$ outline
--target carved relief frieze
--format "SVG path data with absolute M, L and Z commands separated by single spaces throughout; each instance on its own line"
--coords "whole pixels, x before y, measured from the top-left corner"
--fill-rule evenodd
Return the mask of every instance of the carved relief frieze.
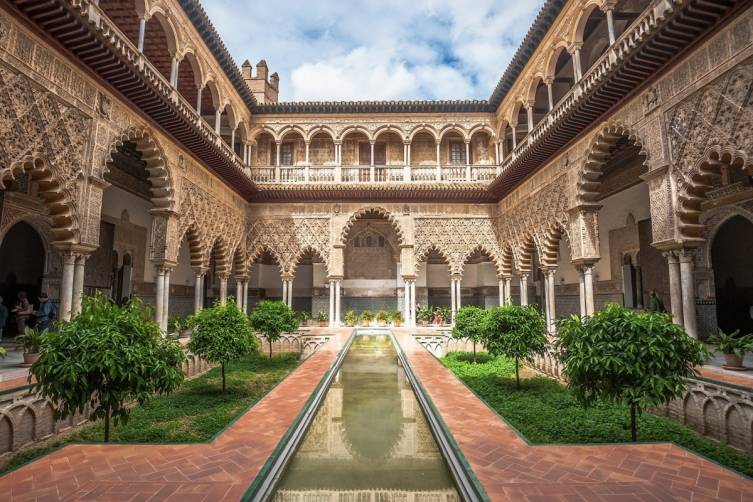
M 259 219 L 250 222 L 247 232 L 246 249 L 250 260 L 256 259 L 264 250 L 270 251 L 279 261 L 282 274 L 292 276 L 303 253 L 310 251 L 323 260 L 328 269 L 330 265 L 330 223 L 328 217 L 283 217 L 281 218 Z

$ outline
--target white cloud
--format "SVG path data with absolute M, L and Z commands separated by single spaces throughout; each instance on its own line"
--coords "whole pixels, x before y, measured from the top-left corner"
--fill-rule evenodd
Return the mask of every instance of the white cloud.
M 271 6 L 251 0 L 204 0 L 204 5 L 228 48 L 239 63 L 248 58 L 253 63 L 264 57 L 272 72 L 277 71 L 281 78 L 281 100 L 415 99 L 483 99 L 488 97 L 541 6 L 542 0 L 367 0 L 316 1 L 278 0 Z

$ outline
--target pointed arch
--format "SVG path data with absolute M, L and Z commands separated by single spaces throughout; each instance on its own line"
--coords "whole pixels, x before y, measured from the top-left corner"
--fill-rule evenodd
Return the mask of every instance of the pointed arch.
M 617 144 L 620 139 L 625 138 L 640 149 L 639 154 L 644 157 L 644 165 L 648 167 L 650 158 L 649 154 L 643 147 L 644 143 L 633 130 L 622 124 L 617 122 L 605 124 L 588 147 L 583 167 L 579 173 L 577 183 L 577 203 L 581 205 L 594 204 L 599 197 L 600 179 L 606 164 L 610 159 L 610 152 Z
M 324 263 L 326 270 L 329 275 L 329 265 L 328 261 L 324 258 L 325 254 L 312 245 L 308 244 L 301 248 L 293 259 L 291 263 L 289 269 L 289 273 L 294 276 L 300 263 L 304 256 L 310 254 L 314 257 L 319 259 L 321 263 Z
M 420 250 L 415 259 L 416 267 L 416 273 L 420 268 L 419 263 L 425 263 L 428 258 L 430 254 L 435 253 L 443 258 L 447 265 L 448 269 L 448 273 L 452 274 L 453 270 L 453 266 L 452 261 L 450 258 L 450 253 L 446 252 L 440 245 L 432 243 L 429 246 L 422 250 Z
M 502 262 L 500 257 L 497 252 L 489 248 L 483 244 L 478 244 L 466 252 L 462 257 L 459 264 L 459 272 L 462 272 L 468 259 L 475 254 L 480 253 L 478 254 L 486 255 L 494 265 L 497 275 L 501 275 L 503 271 Z
M 259 245 L 252 250 L 248 255 L 247 262 L 247 269 L 250 274 L 251 272 L 255 261 L 265 253 L 268 253 L 277 263 L 280 275 L 285 273 L 283 260 L 282 259 L 281 254 L 276 251 L 271 247 L 266 245 Z
M 5 182 L 14 180 L 24 173 L 29 173 L 31 180 L 37 183 L 38 189 L 37 195 L 42 199 L 49 213 L 54 244 L 68 244 L 80 242 L 80 228 L 74 195 L 66 188 L 56 172 L 41 156 L 27 156 L 5 168 L 0 170 L 0 190 L 6 190 Z
M 173 210 L 175 201 L 173 183 L 164 152 L 162 148 L 149 131 L 143 128 L 130 128 L 120 133 L 111 143 L 103 168 L 103 173 L 109 172 L 108 164 L 113 161 L 113 156 L 125 142 L 131 142 L 135 144 L 145 163 L 151 190 L 151 200 L 155 208 Z
M 341 245 L 345 245 L 347 241 L 349 233 L 356 221 L 369 213 L 374 213 L 379 215 L 388 220 L 391 224 L 397 236 L 399 244 L 405 244 L 405 236 L 401 225 L 397 217 L 385 208 L 374 206 L 367 206 L 360 209 L 351 214 L 340 233 L 339 242 Z

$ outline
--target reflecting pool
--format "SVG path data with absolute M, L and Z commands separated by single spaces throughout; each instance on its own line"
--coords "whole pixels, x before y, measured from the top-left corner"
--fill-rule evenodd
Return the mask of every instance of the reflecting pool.
M 385 502 L 395 500 L 455 501 L 459 498 L 452 478 L 410 385 L 398 363 L 397 352 L 388 334 L 365 334 L 356 336 L 312 423 L 281 481 L 274 496 L 275 501 L 374 501 Z

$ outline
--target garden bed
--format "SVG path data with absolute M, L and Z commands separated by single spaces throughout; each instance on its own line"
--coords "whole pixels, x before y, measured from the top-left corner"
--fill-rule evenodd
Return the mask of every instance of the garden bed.
M 470 353 L 451 353 L 440 360 L 448 368 L 527 440 L 534 444 L 584 444 L 629 442 L 630 438 L 628 407 L 602 402 L 588 409 L 582 408 L 570 391 L 558 381 L 529 372 L 523 373 L 522 389 L 516 390 L 514 361 L 503 358 L 490 359 L 486 354 L 480 355 L 478 364 L 471 363 Z M 642 442 L 672 442 L 748 476 L 753 476 L 753 456 L 704 437 L 689 428 L 665 418 L 645 413 L 638 418 L 638 439 Z
M 253 355 L 227 365 L 227 389 L 225 393 L 221 392 L 220 368 L 215 368 L 196 378 L 185 381 L 177 391 L 170 395 L 156 396 L 143 406 L 134 409 L 127 424 L 114 427 L 111 432 L 111 443 L 188 443 L 209 441 L 265 395 L 299 365 L 298 354 L 279 354 L 270 361 L 266 355 Z M 0 475 L 70 443 L 100 443 L 103 436 L 103 424 L 98 422 L 82 426 L 64 437 L 56 437 L 44 446 L 31 448 L 8 457 L 4 466 L 0 470 Z

